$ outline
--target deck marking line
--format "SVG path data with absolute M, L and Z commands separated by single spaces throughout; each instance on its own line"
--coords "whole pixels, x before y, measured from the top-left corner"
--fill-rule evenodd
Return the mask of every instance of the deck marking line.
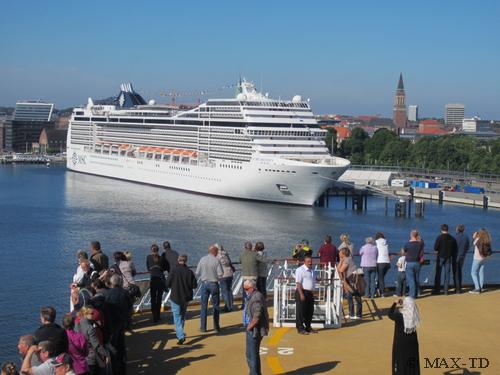
M 269 338 L 268 343 L 269 346 L 277 346 L 278 344 L 281 340 L 284 335 L 288 332 L 290 328 L 286 327 L 282 327 L 278 329 L 277 329 L 273 335 Z
M 277 356 L 268 356 L 267 361 L 268 365 L 273 373 L 274 374 L 282 374 L 286 372 L 281 365 Z M 269 346 L 277 346 L 281 340 L 284 335 L 290 330 L 286 327 L 281 327 L 275 331 L 273 335 L 269 338 L 268 343 Z
M 161 344 L 161 341 L 156 341 L 154 344 L 152 349 L 155 350 L 159 349 Z
M 267 362 L 273 373 L 274 374 L 284 374 L 285 372 L 279 361 L 278 357 L 274 356 L 270 356 L 267 358 Z

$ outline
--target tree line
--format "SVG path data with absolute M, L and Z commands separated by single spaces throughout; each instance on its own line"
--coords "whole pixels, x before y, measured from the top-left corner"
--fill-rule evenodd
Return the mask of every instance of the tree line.
M 371 138 L 362 128 L 354 128 L 350 137 L 337 144 L 336 139 L 336 131 L 332 129 L 328 131 L 325 139 L 328 147 L 332 154 L 349 159 L 352 164 L 369 165 L 383 165 L 413 167 L 427 169 L 435 169 L 481 173 L 500 174 L 500 139 L 490 140 L 483 140 L 463 134 L 453 134 L 436 137 L 423 137 L 413 143 L 408 140 L 402 139 L 394 132 L 384 128 L 377 130 Z

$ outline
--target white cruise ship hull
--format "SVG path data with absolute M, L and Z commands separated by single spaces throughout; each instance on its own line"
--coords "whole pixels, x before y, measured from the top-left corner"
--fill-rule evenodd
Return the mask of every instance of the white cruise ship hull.
M 271 161 L 254 161 L 236 164 L 222 161 L 218 161 L 211 166 L 202 166 L 123 156 L 91 153 L 77 147 L 68 147 L 67 169 L 74 171 L 108 177 L 197 193 L 232 198 L 276 202 L 285 204 L 312 205 L 339 176 L 347 169 L 349 165 L 323 165 L 275 159 Z

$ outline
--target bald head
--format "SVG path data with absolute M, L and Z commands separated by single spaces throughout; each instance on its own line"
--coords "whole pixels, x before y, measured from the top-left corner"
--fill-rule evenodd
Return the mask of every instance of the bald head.
M 208 253 L 214 255 L 212 256 L 217 256 L 218 252 L 218 248 L 215 244 L 210 246 L 209 245 L 208 252 Z
M 18 347 L 19 353 L 24 356 L 27 352 L 30 347 L 35 344 L 35 339 L 33 335 L 24 335 L 19 338 Z
M 414 240 L 418 239 L 419 235 L 419 232 L 418 231 L 414 229 L 414 230 L 411 231 L 410 234 L 411 239 L 416 239 Z

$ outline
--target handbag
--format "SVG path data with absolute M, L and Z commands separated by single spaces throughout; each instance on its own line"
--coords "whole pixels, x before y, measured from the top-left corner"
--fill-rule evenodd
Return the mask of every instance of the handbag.
M 140 288 L 135 284 L 132 284 L 130 282 L 126 290 L 132 298 L 140 298 L 142 295 Z
M 124 275 L 126 274 L 121 273 L 121 275 L 128 283 L 128 285 L 126 289 L 129 294 L 130 297 L 133 298 L 140 298 L 142 295 L 140 288 L 135 284 L 130 282 L 130 280 Z
M 354 289 L 353 288 L 349 283 L 348 281 L 344 279 L 342 282 L 343 288 L 345 293 L 349 293 L 352 294 L 354 293 Z
M 360 295 L 364 295 L 365 294 L 366 284 L 365 280 L 362 274 L 356 274 L 356 278 L 355 285 L 357 291 Z

